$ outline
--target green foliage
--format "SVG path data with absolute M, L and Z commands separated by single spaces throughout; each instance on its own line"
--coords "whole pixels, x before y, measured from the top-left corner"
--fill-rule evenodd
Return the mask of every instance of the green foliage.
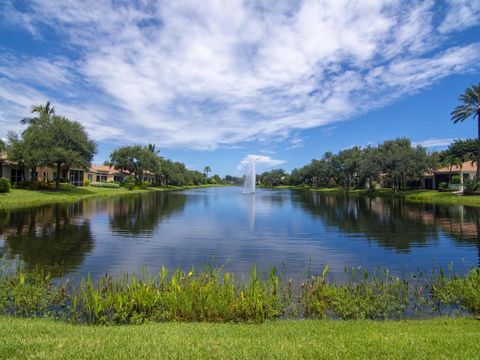
M 29 126 L 22 133 L 20 138 L 16 133 L 9 132 L 8 137 L 9 142 L 8 155 L 9 159 L 18 163 L 23 170 L 24 167 L 33 168 L 37 166 L 51 166 L 56 168 L 57 172 L 56 187 L 59 188 L 61 172 L 62 169 L 67 169 L 73 167 L 81 167 L 86 168 L 93 158 L 96 151 L 96 145 L 94 141 L 89 138 L 83 126 L 78 122 L 67 119 L 66 117 L 55 115 L 54 109 L 48 103 L 45 105 L 40 105 L 33 107 L 32 112 L 38 115 L 33 118 L 26 118 L 21 121 Z
M 439 182 L 438 189 L 440 191 L 449 191 L 449 184 L 446 182 L 441 182 L 440 184 Z
M 110 182 L 91 182 L 89 185 L 92 187 L 107 188 L 111 188 L 113 189 L 120 188 L 120 185 L 116 183 Z
M 451 184 L 453 184 L 457 185 L 461 183 L 461 177 L 459 175 L 455 175 L 453 176 L 452 176 L 451 180 Z
M 464 179 L 464 183 L 463 184 L 464 189 L 463 191 L 464 195 L 475 195 L 479 193 L 480 193 L 480 180 L 475 177 L 470 178 Z
M 97 281 L 88 276 L 75 286 L 67 282 L 57 281 L 53 282 L 51 276 L 38 268 L 25 272 L 22 267 L 5 266 L 5 262 L 0 268 L 0 314 L 10 314 L 34 316 L 50 316 L 93 324 L 135 324 L 147 321 L 162 321 L 259 322 L 287 317 L 361 319 L 398 319 L 411 315 L 413 311 L 421 316 L 441 314 L 455 309 L 475 315 L 480 315 L 480 270 L 475 269 L 465 276 L 453 275 L 447 276 L 441 272 L 430 277 L 417 274 L 402 279 L 390 275 L 387 270 L 370 273 L 351 270 L 349 280 L 345 283 L 337 284 L 327 282 L 328 266 L 320 276 L 314 276 L 295 287 L 291 279 L 285 284 L 274 268 L 267 275 L 259 276 L 254 266 L 246 280 L 238 280 L 233 274 L 218 268 L 205 267 L 201 272 L 194 269 L 186 272 L 180 270 L 170 271 L 164 267 L 156 276 L 148 275 L 144 272 L 139 276 L 126 274 L 117 278 L 106 275 Z
M 262 173 L 260 176 L 260 183 L 263 185 L 272 187 L 273 186 L 277 186 L 285 184 L 288 184 L 288 174 L 282 169 L 274 169 L 270 171 Z
M 5 178 L 0 178 L 0 193 L 6 193 L 10 192 L 11 186 L 10 180 Z
M 84 179 L 84 186 L 86 187 L 90 186 L 92 182 L 90 180 L 86 179 L 85 181 Z
M 151 184 L 147 181 L 143 181 L 145 182 L 140 183 L 138 186 L 139 189 L 143 189 L 143 190 L 147 189 L 150 185 Z
M 66 182 L 61 182 L 59 185 L 59 189 L 63 191 L 71 191 L 74 187 L 70 183 Z
M 134 176 L 136 182 L 140 182 L 146 172 L 148 172 L 159 175 L 161 167 L 161 159 L 155 151 L 154 147 L 151 145 L 150 147 L 146 146 L 135 145 L 133 146 L 126 146 L 115 150 L 111 153 L 109 165 L 119 170 L 125 171 Z

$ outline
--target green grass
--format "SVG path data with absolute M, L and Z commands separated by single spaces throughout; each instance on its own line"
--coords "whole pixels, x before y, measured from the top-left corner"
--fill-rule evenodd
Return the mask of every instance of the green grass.
M 13 189 L 8 193 L 0 193 L 0 209 L 8 209 L 37 206 L 55 203 L 73 202 L 92 197 L 106 197 L 140 193 L 144 193 L 150 191 L 181 190 L 202 187 L 209 187 L 218 185 L 202 185 L 198 186 L 179 186 L 157 187 L 148 188 L 144 190 L 140 189 L 129 190 L 124 188 L 110 188 L 88 187 L 75 187 L 69 190 L 49 191 L 40 191 L 17 189 Z
M 402 191 L 395 195 L 391 189 L 378 189 L 371 193 L 367 190 L 362 189 L 348 190 L 348 191 L 342 188 L 309 188 L 310 190 L 315 191 L 333 193 L 342 193 L 347 192 L 353 194 L 364 195 L 371 194 L 374 196 L 390 196 L 401 197 L 410 202 L 425 203 L 452 206 L 450 205 L 460 205 L 480 207 L 480 196 L 463 196 L 463 195 L 451 192 L 441 192 L 433 190 L 414 190 Z
M 388 321 L 383 322 L 319 320 L 313 321 L 280 321 L 254 325 L 250 324 L 167 323 L 157 324 L 150 323 L 137 326 L 110 327 L 100 326 L 75 326 L 46 319 L 25 319 L 0 317 L 0 359 L 112 359 L 321 359 L 341 358 L 346 359 L 479 359 L 480 321 L 466 318 L 460 319 L 440 318 L 432 320 Z

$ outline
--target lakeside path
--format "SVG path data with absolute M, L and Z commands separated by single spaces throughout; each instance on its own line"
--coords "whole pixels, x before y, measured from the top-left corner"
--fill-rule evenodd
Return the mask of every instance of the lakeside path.
M 390 189 L 378 189 L 371 193 L 366 190 L 346 190 L 342 188 L 317 188 L 306 186 L 279 186 L 271 188 L 265 187 L 265 189 L 281 189 L 304 190 L 308 190 L 317 192 L 336 193 L 347 193 L 357 195 L 365 195 L 402 198 L 409 202 L 423 203 L 450 206 L 461 205 L 475 207 L 480 207 L 480 195 L 472 196 L 463 196 L 463 195 L 451 192 L 443 192 L 431 190 L 414 190 L 402 191 L 396 194 Z
M 472 318 L 440 318 L 428 320 L 382 321 L 300 320 L 293 321 L 282 320 L 260 324 L 165 323 L 149 323 L 141 325 L 117 326 L 96 326 L 72 325 L 55 320 L 5 317 L 0 317 L 0 359 L 23 359 L 27 358 L 44 359 L 186 359 L 333 359 L 477 359 L 479 355 L 480 333 L 480 321 Z
M 0 210 L 7 210 L 32 207 L 57 203 L 70 203 L 89 198 L 100 197 L 110 197 L 145 193 L 155 191 L 165 191 L 184 190 L 198 188 L 203 188 L 217 186 L 227 186 L 225 185 L 201 185 L 197 186 L 181 186 L 155 187 L 144 189 L 138 189 L 130 190 L 123 188 L 114 188 L 82 187 L 76 187 L 69 190 L 49 191 L 40 191 L 17 189 L 11 189 L 9 193 L 0 193 Z

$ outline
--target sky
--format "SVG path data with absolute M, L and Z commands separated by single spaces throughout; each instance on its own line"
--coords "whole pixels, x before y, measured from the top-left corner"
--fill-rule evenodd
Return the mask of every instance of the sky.
M 258 172 L 281 167 L 289 171 L 321 156 L 326 151 L 338 151 L 355 145 L 364 146 L 403 136 L 432 150 L 445 148 L 453 139 L 476 137 L 476 125 L 473 119 L 454 126 L 449 115 L 458 103 L 458 96 L 471 84 L 480 82 L 480 0 L 384 0 L 246 1 L 228 0 L 175 1 L 73 0 L 0 0 L 0 138 L 10 131 L 22 131 L 21 119 L 28 116 L 32 106 L 51 101 L 57 113 L 82 123 L 98 145 L 97 163 L 103 163 L 114 148 L 125 145 L 155 143 L 165 157 L 184 162 L 191 169 L 201 170 L 208 164 L 217 175 L 242 175 L 247 158 L 256 157 Z

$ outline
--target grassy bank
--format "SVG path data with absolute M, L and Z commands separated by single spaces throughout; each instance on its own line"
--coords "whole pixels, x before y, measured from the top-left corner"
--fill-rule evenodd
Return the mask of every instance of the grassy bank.
M 0 270 L 0 315 L 8 315 L 36 317 L 50 317 L 74 323 L 103 324 L 138 324 L 151 321 L 158 322 L 178 321 L 187 322 L 251 322 L 258 323 L 279 319 L 310 319 L 327 318 L 351 320 L 370 319 L 393 319 L 430 317 L 448 314 L 460 316 L 469 315 L 480 316 L 480 269 L 474 269 L 467 275 L 445 274 L 441 272 L 433 274 L 413 274 L 400 278 L 390 275 L 387 270 L 368 273 L 352 269 L 347 282 L 339 284 L 327 281 L 327 268 L 319 275 L 309 277 L 302 281 L 287 280 L 279 276 L 274 268 L 267 274 L 258 274 L 254 266 L 247 278 L 239 277 L 232 273 L 208 267 L 199 271 L 193 269 L 187 272 L 163 268 L 159 274 L 126 275 L 117 277 L 106 275 L 95 281 L 88 277 L 73 285 L 66 279 L 53 282 L 51 276 L 40 269 L 28 271 L 19 266 L 6 260 Z
M 432 320 L 375 322 L 371 321 L 282 321 L 253 325 L 246 324 L 168 323 L 121 327 L 87 326 L 75 326 L 46 319 L 0 318 L 0 359 L 23 359 L 27 358 L 46 359 L 238 359 L 330 359 L 334 358 L 357 359 L 387 358 L 402 359 L 474 359 L 479 357 L 480 321 L 472 319 L 457 319 L 441 318 Z
M 129 190 L 125 188 L 110 188 L 88 187 L 75 187 L 68 190 L 50 191 L 40 191 L 17 189 L 13 189 L 8 193 L 0 193 L 0 209 L 9 209 L 36 206 L 57 203 L 73 202 L 92 197 L 107 197 L 143 193 L 151 191 L 183 190 L 192 188 L 218 186 L 216 185 L 201 185 L 199 186 L 181 186 L 155 187 L 144 189 L 139 189 Z
M 369 192 L 368 190 L 346 190 L 342 188 L 323 188 L 301 187 L 291 187 L 285 186 L 281 188 L 302 189 L 309 189 L 313 191 L 332 193 L 342 193 L 347 192 L 353 194 L 363 195 L 382 196 L 389 197 L 387 196 L 403 198 L 410 202 L 425 203 L 451 206 L 454 205 L 462 205 L 467 206 L 480 207 L 480 196 L 463 196 L 463 195 L 451 192 L 441 192 L 433 190 L 416 190 L 400 191 L 397 195 L 390 189 L 378 189 L 373 192 Z

